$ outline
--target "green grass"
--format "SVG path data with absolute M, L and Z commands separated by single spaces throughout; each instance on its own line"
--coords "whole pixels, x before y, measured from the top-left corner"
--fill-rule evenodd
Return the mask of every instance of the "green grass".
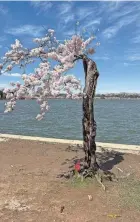
M 137 209 L 140 210 L 140 180 L 136 180 L 135 178 L 128 178 L 130 179 L 126 179 L 121 182 L 119 186 L 120 186 L 120 197 L 122 206 L 124 206 Z
M 70 183 L 73 187 L 78 188 L 86 188 L 90 185 L 94 183 L 94 179 L 93 178 L 89 178 L 83 179 L 83 182 L 80 177 L 76 176 L 71 179 L 73 180 L 70 180 Z

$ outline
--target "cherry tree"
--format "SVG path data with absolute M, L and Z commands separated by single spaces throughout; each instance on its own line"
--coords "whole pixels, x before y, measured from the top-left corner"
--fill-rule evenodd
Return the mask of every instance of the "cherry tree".
M 5 113 L 10 112 L 13 110 L 16 104 L 16 100 L 20 99 L 24 97 L 29 99 L 36 97 L 38 102 L 40 106 L 40 113 L 36 117 L 37 120 L 42 120 L 46 112 L 49 108 L 48 103 L 48 97 L 56 97 L 63 92 L 67 93 L 65 98 L 78 99 L 81 94 L 82 92 L 83 97 L 83 118 L 82 122 L 83 126 L 83 146 L 85 153 L 85 161 L 86 165 L 83 172 L 87 169 L 87 175 L 90 171 L 95 175 L 99 169 L 96 159 L 96 145 L 95 141 L 96 133 L 96 123 L 94 117 L 94 99 L 98 76 L 100 75 L 97 69 L 96 64 L 93 60 L 87 56 L 94 53 L 94 49 L 90 48 L 90 44 L 94 39 L 93 35 L 87 39 L 82 38 L 80 35 L 73 35 L 70 40 L 65 40 L 62 44 L 56 39 L 54 30 L 49 29 L 47 34 L 42 38 L 36 38 L 33 40 L 37 47 L 30 49 L 24 48 L 20 41 L 16 40 L 14 44 L 11 45 L 11 49 L 6 53 L 0 66 L 1 74 L 6 72 L 10 72 L 15 66 L 17 66 L 23 69 L 22 80 L 23 78 L 23 85 L 19 82 L 11 83 L 12 88 L 8 88 L 4 90 L 7 99 Z M 67 71 L 75 66 L 75 64 L 80 58 L 83 62 L 83 66 L 85 74 L 85 85 L 83 93 L 81 83 L 75 76 L 66 74 Z M 39 59 L 40 61 L 39 67 L 35 69 L 33 74 L 26 74 L 25 69 L 27 65 L 34 62 Z

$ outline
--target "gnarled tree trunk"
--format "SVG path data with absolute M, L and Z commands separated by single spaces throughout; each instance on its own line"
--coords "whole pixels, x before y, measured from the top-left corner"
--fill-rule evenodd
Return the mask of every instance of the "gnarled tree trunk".
M 82 120 L 83 126 L 83 145 L 85 153 L 85 162 L 87 163 L 87 167 L 90 168 L 90 167 L 96 170 L 98 169 L 98 165 L 96 161 L 96 145 L 95 141 L 96 133 L 96 123 L 94 117 L 94 99 L 97 82 L 97 81 L 99 74 L 95 62 L 85 56 L 83 58 L 83 63 L 85 75 L 85 86 L 83 96 L 83 122 Z

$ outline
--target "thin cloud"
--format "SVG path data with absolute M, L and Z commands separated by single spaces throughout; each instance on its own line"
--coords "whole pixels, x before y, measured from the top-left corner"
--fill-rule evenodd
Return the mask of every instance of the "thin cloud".
M 119 21 L 118 24 L 120 27 L 120 28 L 127 25 L 132 24 L 132 23 L 137 21 L 137 19 L 139 16 L 139 14 L 133 14 L 135 15 L 131 15 L 127 16 Z
M 75 12 L 76 13 L 73 13 L 72 6 L 71 4 L 66 4 L 67 6 L 65 10 L 64 11 L 60 13 L 60 20 L 59 27 L 61 26 L 63 30 L 63 35 L 68 37 L 75 33 L 75 28 L 77 20 L 79 22 L 79 26 L 77 28 L 79 33 L 80 32 L 84 29 L 82 28 L 86 29 L 86 33 L 90 28 L 92 31 L 96 29 L 100 23 L 101 19 L 102 18 L 96 18 L 95 20 L 94 16 L 94 12 L 93 8 L 86 7 L 82 8 L 78 7 Z M 93 16 L 91 16 L 92 14 Z
M 125 67 L 131 66 L 135 66 L 137 64 L 125 62 L 123 63 Z
M 82 20 L 94 14 L 96 11 L 94 8 L 85 7 L 83 8 L 78 8 L 77 11 L 76 15 L 77 15 L 78 20 Z
M 58 6 L 59 16 L 61 16 L 65 14 L 70 13 L 70 12 L 72 9 L 72 3 L 62 3 Z
M 48 1 L 45 2 L 41 1 L 42 2 L 38 1 L 33 1 L 31 2 L 31 6 L 32 6 L 36 9 L 37 13 L 35 14 L 40 15 L 42 13 L 46 13 L 47 12 L 52 8 L 53 4 L 52 2 Z
M 78 21 L 80 22 L 79 27 L 81 30 L 85 29 L 86 31 L 90 29 L 92 30 L 90 31 L 95 31 L 95 29 L 99 26 L 101 21 L 101 17 L 97 16 L 97 12 L 98 10 L 97 6 L 93 5 L 92 4 L 89 8 L 89 6 L 85 7 L 78 7 L 76 10 L 76 16 Z
M 94 6 L 92 7 L 84 7 L 82 6 L 75 8 L 76 10 L 73 9 L 74 3 L 70 2 L 72 3 L 61 3 L 58 7 L 58 20 L 59 18 L 58 31 L 61 27 L 61 32 L 63 29 L 63 35 L 69 37 L 70 35 L 75 33 L 76 23 L 77 21 L 80 22 L 79 26 L 77 27 L 77 31 L 80 32 L 84 29 L 86 28 L 87 32 L 90 28 L 93 31 L 97 28 L 100 23 L 101 19 L 102 18 L 96 17 L 96 20 L 95 18 L 95 13 L 96 11 Z
M 110 15 L 108 19 L 108 21 L 111 21 L 112 22 L 117 20 L 118 19 L 122 18 L 127 15 L 134 14 L 138 13 L 138 9 L 136 5 L 135 5 L 133 1 L 132 3 L 130 2 L 129 4 L 126 2 L 121 1 L 117 3 L 116 6 L 116 7 L 111 7 L 111 9 L 112 13 Z M 108 7 L 107 13 L 111 12 L 110 11 L 110 7 Z M 113 4 L 111 5 L 113 6 Z M 114 3 L 115 5 L 115 2 Z
M 104 3 L 108 9 L 109 12 L 113 12 L 117 10 L 121 10 L 119 9 L 121 8 L 123 3 L 122 3 L 118 1 L 109 1 L 111 2 L 107 2 L 108 4 L 107 6 L 106 2 Z
M 0 38 L 0 42 L 2 42 L 6 40 L 6 37 L 5 36 L 1 36 Z
M 124 62 L 125 63 L 123 63 L 125 67 L 126 65 L 126 67 L 130 65 L 129 63 Z
M 120 19 L 120 18 L 132 13 L 135 12 L 134 7 L 130 8 L 132 7 L 128 7 L 126 10 L 118 11 L 114 13 L 110 16 L 109 21 L 114 21 L 112 20 Z
M 132 38 L 131 42 L 134 43 L 140 43 L 140 33 L 137 33 L 137 36 L 133 37 L 135 38 Z
M 94 59 L 99 60 L 103 60 L 106 61 L 111 59 L 107 56 L 94 56 Z
M 29 25 L 23 25 L 23 26 L 12 28 L 5 30 L 5 34 L 6 33 L 14 35 L 25 35 L 34 36 L 32 37 L 40 36 L 41 34 L 44 30 L 45 29 L 41 26 Z
M 75 34 L 75 30 L 73 29 L 66 31 L 63 32 L 63 35 L 67 38 L 68 38 Z
M 0 5 L 0 14 L 5 15 L 9 14 L 8 13 L 8 8 L 4 7 L 1 3 Z
M 86 21 L 85 24 L 84 26 L 83 24 L 84 28 L 92 28 L 100 24 L 101 20 L 101 18 L 97 18 L 97 19 L 94 20 L 94 19 L 90 21 Z
M 83 23 L 79 23 L 79 26 L 77 28 L 77 32 L 81 34 L 81 35 L 85 35 L 85 31 L 88 36 L 89 34 L 90 36 L 91 32 L 95 31 L 98 27 L 100 23 L 100 19 L 101 18 L 90 21 L 86 21 Z M 69 28 L 66 27 L 68 26 L 63 27 L 63 34 L 64 36 L 69 37 L 77 33 L 75 33 L 75 27 L 76 23 L 77 22 L 73 23 L 73 27 Z
M 132 48 L 128 48 L 124 53 L 124 58 L 126 62 L 132 62 L 137 61 L 135 62 L 140 61 L 140 51 L 138 47 L 137 46 L 135 47 L 133 46 Z
M 73 5 L 73 3 L 71 2 L 67 3 L 63 3 L 61 2 L 57 7 L 58 15 L 57 13 L 58 24 L 57 28 L 59 31 L 60 29 L 62 33 L 63 30 L 63 34 L 68 30 L 69 30 L 70 27 L 68 26 L 71 26 L 72 22 L 76 21 L 75 20 L 75 14 L 74 14 L 72 9 Z
M 111 2 L 107 3 L 107 1 L 105 6 L 105 3 L 101 5 L 100 14 L 102 13 L 105 18 L 106 16 L 106 20 L 108 24 L 112 24 L 104 30 L 103 35 L 106 38 L 110 38 L 115 37 L 120 30 L 124 27 L 133 23 L 134 22 L 137 24 L 139 20 L 139 16 L 140 4 L 138 4 L 135 2 L 130 2 L 129 4 L 126 2 Z
M 140 61 L 140 54 L 138 52 L 137 54 L 133 54 L 133 55 L 127 57 L 127 61 L 128 60 L 133 62 L 134 61 Z
M 116 24 L 110 27 L 106 28 L 103 32 L 104 37 L 109 39 L 110 38 L 114 37 L 120 30 L 122 28 L 126 26 L 131 24 L 137 20 L 138 16 L 136 13 L 135 15 L 127 16 L 122 19 L 121 19 L 117 22 L 116 23 Z
M 0 89 L 3 89 L 8 87 L 8 84 L 0 84 Z
M 96 6 L 98 6 L 95 12 L 97 16 L 98 15 L 99 16 L 107 14 L 107 17 L 109 14 L 109 18 L 117 11 L 121 10 L 122 6 L 124 3 L 125 2 L 117 1 L 107 1 L 103 2 L 103 1 L 101 2 L 97 2 L 98 5 Z
M 10 73 L 12 74 L 8 73 L 5 73 L 2 75 L 6 76 L 17 77 L 21 77 L 21 74 L 17 73 Z
M 62 20 L 60 21 L 66 25 L 70 22 L 74 21 L 75 19 L 75 18 L 73 14 L 67 15 L 69 14 L 65 15 L 64 15 Z
M 65 22 L 66 24 L 71 21 L 74 21 L 75 18 L 73 14 L 70 15 L 66 17 L 65 18 Z
M 103 32 L 103 35 L 104 37 L 109 39 L 115 36 L 119 30 L 121 28 L 117 25 L 115 26 L 110 27 L 106 28 Z

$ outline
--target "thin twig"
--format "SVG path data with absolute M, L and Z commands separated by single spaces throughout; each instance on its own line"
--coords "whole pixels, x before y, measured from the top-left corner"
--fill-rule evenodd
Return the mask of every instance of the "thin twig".
M 95 178 L 97 179 L 97 183 L 98 181 L 99 183 L 102 187 L 105 192 L 106 188 L 104 184 L 102 182 L 102 177 L 97 174 L 95 174 Z
M 123 170 L 118 167 L 115 168 L 117 169 L 121 172 L 123 173 Z

